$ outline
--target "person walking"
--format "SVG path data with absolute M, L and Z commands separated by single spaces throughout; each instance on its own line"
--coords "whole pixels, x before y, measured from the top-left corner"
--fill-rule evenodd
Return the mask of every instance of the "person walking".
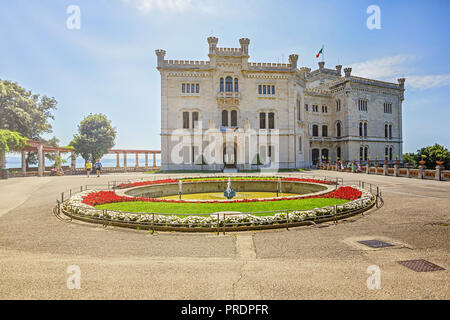
M 94 165 L 97 175 L 97 177 L 100 177 L 101 169 L 102 169 L 102 165 L 99 159 L 97 159 Z
M 85 163 L 85 168 L 88 179 L 90 177 L 90 173 L 92 168 L 91 163 L 88 159 Z

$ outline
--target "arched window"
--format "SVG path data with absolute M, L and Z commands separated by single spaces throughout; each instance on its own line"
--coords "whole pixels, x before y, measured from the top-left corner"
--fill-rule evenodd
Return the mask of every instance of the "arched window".
M 389 150 L 389 160 L 392 160 L 393 158 L 393 147 L 390 147 Z
M 390 124 L 389 127 L 389 138 L 392 138 L 392 124 Z
M 226 85 L 226 92 L 232 92 L 233 90 L 233 82 L 232 77 L 228 76 L 225 81 Z
M 318 125 L 313 125 L 312 128 L 312 135 L 315 137 L 319 136 L 318 135 Z
M 386 145 L 385 150 L 385 160 L 388 160 L 389 153 L 389 149 Z
M 271 111 L 268 115 L 268 122 L 269 120 L 268 128 L 270 129 L 274 129 L 274 113 L 272 112 Z
M 341 147 L 337 147 L 336 153 L 337 155 L 337 159 L 340 159 L 341 157 Z
M 222 126 L 223 126 L 227 127 L 228 125 L 228 112 L 227 110 L 223 110 L 222 113 Z
M 184 129 L 188 129 L 189 127 L 189 112 L 183 112 L 183 127 Z
M 265 129 L 266 127 L 266 114 L 263 112 L 261 112 L 260 115 L 260 129 Z
M 359 122 L 359 136 L 362 137 L 363 135 L 363 123 L 361 122 Z
M 327 137 L 328 135 L 328 129 L 327 125 L 323 125 L 322 128 L 322 135 L 323 137 Z
M 336 127 L 336 135 L 337 137 L 341 137 L 341 123 L 339 122 L 337 122 Z
M 322 161 L 328 161 L 329 155 L 328 149 L 323 149 L 321 150 L 322 156 Z
M 239 91 L 238 88 L 238 78 L 235 78 L 234 81 L 234 92 L 238 92 Z
M 236 110 L 232 110 L 231 113 L 231 127 L 237 127 L 237 112 Z
M 385 138 L 388 138 L 388 124 L 385 124 Z
M 192 128 L 198 128 L 199 114 L 198 112 L 193 112 L 192 115 Z
M 367 137 L 368 126 L 367 122 L 364 122 L 364 137 Z
M 367 145 L 364 149 L 364 160 L 366 160 L 367 162 L 368 158 L 368 147 Z
M 364 149 L 361 145 L 360 150 L 360 160 L 364 159 L 363 158 Z
M 224 78 L 220 78 L 220 92 L 224 92 Z

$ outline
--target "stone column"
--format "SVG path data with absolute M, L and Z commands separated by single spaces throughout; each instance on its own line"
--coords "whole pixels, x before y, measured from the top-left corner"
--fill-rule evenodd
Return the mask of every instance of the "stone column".
M 153 153 L 153 167 L 156 167 L 156 153 Z
M 40 146 L 39 144 L 37 148 L 38 152 L 38 176 L 41 177 L 44 175 L 45 166 L 44 159 L 43 145 L 41 144 Z
M 76 156 L 74 152 L 71 152 L 71 169 L 74 174 L 76 171 Z
M 118 151 L 116 154 L 116 168 L 120 168 L 120 154 Z
M 383 175 L 386 175 L 384 176 L 388 175 L 388 166 L 389 165 L 385 164 L 383 166 Z
M 126 173 L 127 170 L 127 153 L 122 154 L 124 155 L 124 169 Z
M 394 176 L 397 177 L 399 176 L 399 166 L 400 165 L 396 164 L 394 166 Z
M 444 166 L 440 165 L 438 165 L 434 168 L 436 169 L 435 174 L 435 180 L 436 180 L 440 181 L 441 179 L 441 172 L 444 168 Z
M 148 153 L 145 153 L 145 170 L 148 170 Z
M 136 170 L 139 166 L 139 156 L 138 158 L 139 154 L 137 152 L 135 155 L 135 163 L 136 161 L 135 166 Z
M 56 159 L 55 157 L 56 161 L 58 161 L 58 157 L 60 157 L 60 152 L 58 149 L 56 152 Z M 59 170 L 61 167 L 61 166 L 59 163 L 56 167 L 55 165 L 55 169 Z
M 21 154 L 21 164 L 22 174 L 25 178 L 26 174 L 26 151 L 22 151 Z
M 423 165 L 419 165 L 418 176 L 419 179 L 423 179 L 424 174 L 424 170 L 425 166 Z

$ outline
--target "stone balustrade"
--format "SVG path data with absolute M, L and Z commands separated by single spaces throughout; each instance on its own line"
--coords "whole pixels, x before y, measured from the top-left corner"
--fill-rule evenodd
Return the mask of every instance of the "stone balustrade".
M 385 165 L 371 166 L 367 166 L 365 165 L 360 167 L 361 170 L 354 173 L 359 173 L 380 175 L 400 177 L 413 178 L 444 181 L 450 180 L 450 170 L 444 170 L 444 166 L 437 165 L 435 169 L 427 169 L 423 166 L 419 166 L 419 168 L 401 167 L 399 165 L 395 165 L 392 167 L 387 166 L 389 165 L 383 164 Z M 352 172 L 352 169 L 345 167 L 343 171 L 335 165 L 337 164 L 323 163 L 316 166 L 320 169 L 327 170 L 348 172 Z

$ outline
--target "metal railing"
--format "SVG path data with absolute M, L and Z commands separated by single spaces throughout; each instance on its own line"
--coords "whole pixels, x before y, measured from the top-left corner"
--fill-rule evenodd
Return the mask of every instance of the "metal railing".
M 295 217 L 300 212 L 306 212 L 312 210 L 298 210 L 286 209 L 270 211 L 244 212 L 238 213 L 228 213 L 224 212 L 187 214 L 173 213 L 130 212 L 105 209 L 97 209 L 93 208 L 89 211 L 97 211 L 99 216 L 86 215 L 78 213 L 74 214 L 74 207 L 69 204 L 69 210 L 62 209 L 73 195 L 89 190 L 113 190 L 119 185 L 123 183 L 142 182 L 144 179 L 128 180 L 122 181 L 110 181 L 105 185 L 84 185 L 61 192 L 60 196 L 56 201 L 56 205 L 53 209 L 54 216 L 63 221 L 68 222 L 78 218 L 88 219 L 94 222 L 100 223 L 105 227 L 109 225 L 119 224 L 124 226 L 137 227 L 144 227 L 153 231 L 157 228 L 169 229 L 172 228 L 180 228 L 193 230 L 203 228 L 214 230 L 218 233 L 231 229 L 267 226 L 284 227 L 288 230 L 290 226 L 294 226 L 301 223 L 314 225 L 324 220 L 334 220 L 335 222 L 343 216 L 348 216 L 360 213 L 373 207 L 380 208 L 383 206 L 384 202 L 380 188 L 373 184 L 358 181 L 358 187 L 369 192 L 375 199 L 367 208 L 363 207 L 352 210 L 345 210 L 345 204 L 323 207 L 319 209 L 326 209 L 334 213 L 327 215 L 318 215 L 311 217 L 305 217 L 300 219 Z M 189 223 L 178 223 L 158 222 L 155 216 L 178 217 L 215 217 L 209 224 Z M 107 218 L 108 214 L 143 215 L 151 216 L 146 222 L 128 221 Z M 266 215 L 271 215 L 272 219 L 270 223 L 265 221 L 247 221 L 231 222 L 227 221 L 227 217 L 238 216 L 263 216 Z M 308 178 L 301 176 L 305 179 L 317 179 L 336 182 L 336 187 L 345 185 L 342 178 L 335 178 L 326 180 L 326 177 L 313 176 Z M 161 180 L 161 176 L 156 179 L 145 179 L 147 180 Z M 69 218 L 64 218 L 61 214 L 62 213 Z M 279 218 L 273 218 L 277 213 Z

